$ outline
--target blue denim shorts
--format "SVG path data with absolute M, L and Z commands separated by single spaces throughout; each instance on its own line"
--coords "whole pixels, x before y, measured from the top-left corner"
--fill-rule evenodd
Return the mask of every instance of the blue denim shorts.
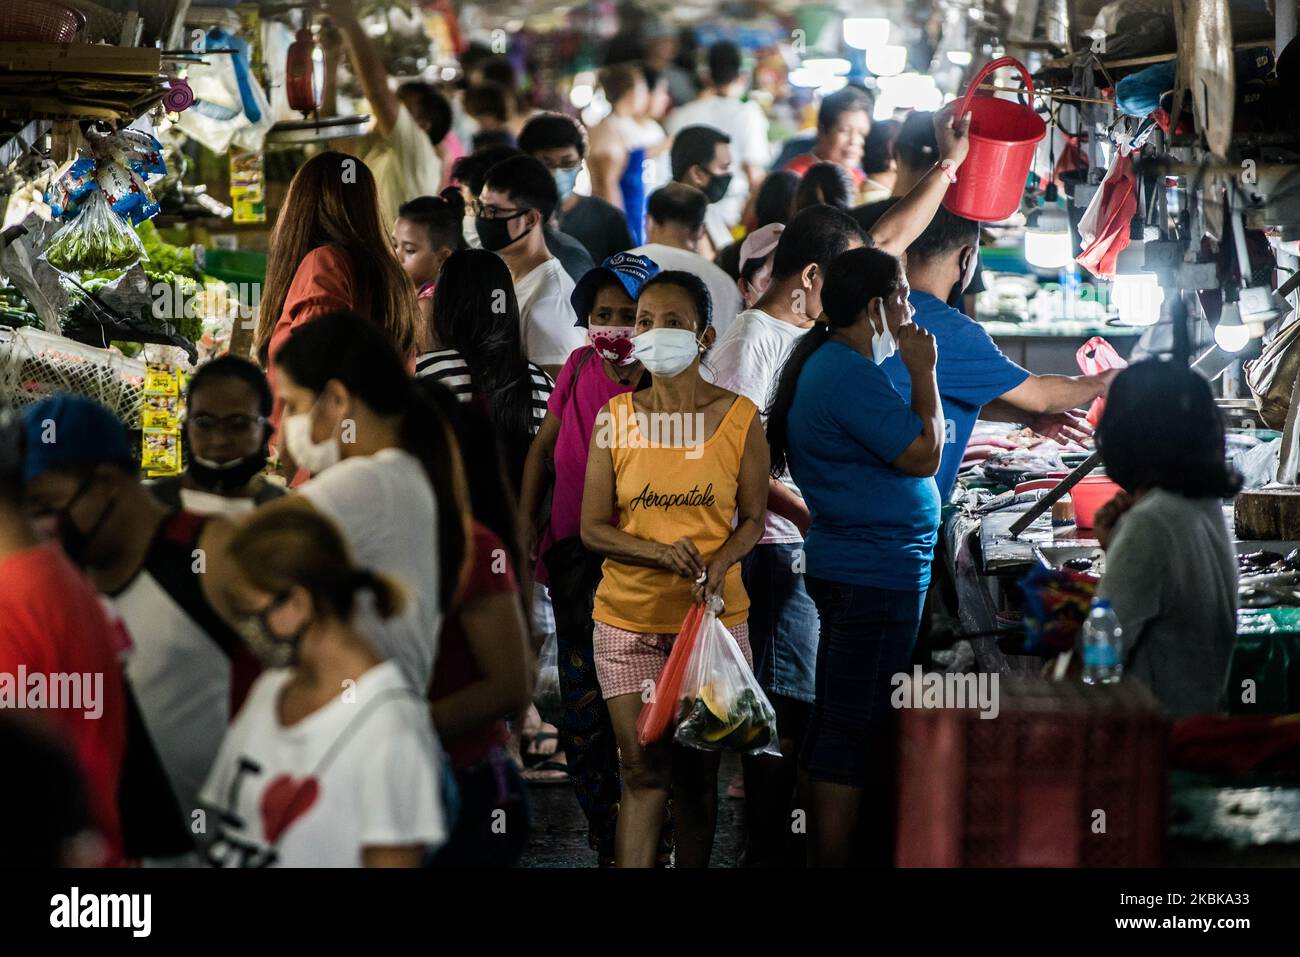
M 861 787 L 891 775 L 895 716 L 891 703 L 893 675 L 909 671 L 926 592 L 900 591 L 834 582 L 807 575 L 807 588 L 820 614 L 821 632 L 816 671 L 816 697 L 801 760 L 813 780 Z
M 809 703 L 814 702 L 819 626 L 817 610 L 805 587 L 803 573 L 793 570 L 802 543 L 769 543 L 757 545 L 746 559 L 742 569 L 745 588 L 750 598 L 749 639 L 754 658 L 756 676 L 765 692 Z

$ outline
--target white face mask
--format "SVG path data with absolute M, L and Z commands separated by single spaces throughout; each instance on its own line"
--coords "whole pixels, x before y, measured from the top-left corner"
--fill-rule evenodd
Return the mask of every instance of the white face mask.
M 896 340 L 889 326 L 883 301 L 878 301 L 878 307 L 877 311 L 881 326 L 881 331 L 873 331 L 872 346 L 873 360 L 875 364 L 880 365 L 896 352 L 897 347 Z
M 318 444 L 311 439 L 312 428 L 310 412 L 285 417 L 283 424 L 285 442 L 289 453 L 298 466 L 304 468 L 313 475 L 318 474 L 340 461 L 340 452 L 338 443 L 332 435 Z
M 634 347 L 633 354 L 653 376 L 674 377 L 689 367 L 699 353 L 699 344 L 694 333 L 685 329 L 659 328 L 644 332 L 633 338 Z

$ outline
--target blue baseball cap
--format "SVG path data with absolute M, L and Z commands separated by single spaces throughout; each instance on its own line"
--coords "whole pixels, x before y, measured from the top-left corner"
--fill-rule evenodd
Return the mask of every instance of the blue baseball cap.
M 627 252 L 620 252 L 609 257 L 581 277 L 571 295 L 571 303 L 578 318 L 575 325 L 581 327 L 587 326 L 590 312 L 593 305 L 596 292 L 604 282 L 607 276 L 612 276 L 620 282 L 631 299 L 636 300 L 643 286 L 662 270 L 659 265 L 646 257 Z
M 115 414 L 102 404 L 77 394 L 61 393 L 26 406 L 22 412 L 25 447 L 23 467 L 23 481 L 30 481 L 53 469 L 68 469 L 111 463 L 132 467 L 134 462 L 125 428 Z

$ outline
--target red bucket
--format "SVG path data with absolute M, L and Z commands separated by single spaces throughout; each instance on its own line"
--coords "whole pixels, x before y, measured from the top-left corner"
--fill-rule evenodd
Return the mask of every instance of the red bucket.
M 1006 219 L 1018 209 L 1037 144 L 1046 136 L 1046 124 L 1029 106 L 991 96 L 974 97 L 978 87 L 989 74 L 1004 66 L 1015 66 L 1024 77 L 1027 95 L 1032 99 L 1033 81 L 1026 67 L 1013 57 L 1005 57 L 990 62 L 977 74 L 956 109 L 955 118 L 959 119 L 969 109 L 971 119 L 969 152 L 957 175 L 957 180 L 946 193 L 943 204 L 950 212 L 969 219 L 993 222 Z

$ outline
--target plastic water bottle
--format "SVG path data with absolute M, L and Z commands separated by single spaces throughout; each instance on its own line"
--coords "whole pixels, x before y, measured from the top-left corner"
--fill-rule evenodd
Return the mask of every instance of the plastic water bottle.
M 1090 612 L 1080 631 L 1079 647 L 1083 668 L 1082 679 L 1085 684 L 1108 684 L 1120 681 L 1123 664 L 1123 641 L 1122 628 L 1109 600 L 1097 598 L 1092 603 Z

